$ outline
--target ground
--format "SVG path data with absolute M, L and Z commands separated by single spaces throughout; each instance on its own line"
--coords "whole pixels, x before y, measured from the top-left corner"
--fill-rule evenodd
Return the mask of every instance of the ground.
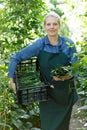
M 74 105 L 72 114 L 70 124 L 70 130 L 87 130 L 87 127 L 84 127 L 84 123 L 83 123 L 82 119 L 81 119 L 76 116 L 75 117 L 76 110 L 77 112 L 78 106 L 76 105 Z

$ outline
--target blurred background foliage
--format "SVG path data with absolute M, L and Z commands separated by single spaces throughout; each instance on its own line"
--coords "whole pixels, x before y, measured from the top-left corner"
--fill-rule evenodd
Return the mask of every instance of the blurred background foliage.
M 0 0 L 0 130 L 36 130 L 36 128 L 41 128 L 40 124 L 39 111 L 38 104 L 33 104 L 25 107 L 18 104 L 16 94 L 15 96 L 9 84 L 8 73 L 8 64 L 11 56 L 17 51 L 23 48 L 29 44 L 32 44 L 33 41 L 45 35 L 45 32 L 43 26 L 43 19 L 45 15 L 49 10 L 54 11 L 60 15 L 61 19 L 61 27 L 60 34 L 64 36 L 66 36 L 70 38 L 75 42 L 77 49 L 77 53 L 79 61 L 77 65 L 79 69 L 78 73 L 77 84 L 77 89 L 80 99 L 80 105 L 78 111 L 79 114 L 84 122 L 84 126 L 86 126 L 87 118 L 87 30 L 87 1 L 85 0 L 57 0 L 47 0 L 49 1 L 43 0 Z

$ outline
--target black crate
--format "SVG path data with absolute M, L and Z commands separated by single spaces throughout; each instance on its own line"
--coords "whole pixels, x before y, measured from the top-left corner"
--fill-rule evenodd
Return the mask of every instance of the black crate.
M 41 85 L 37 85 L 33 86 L 30 84 L 31 83 L 26 81 L 26 83 L 24 87 L 22 86 L 23 84 L 21 83 L 20 85 L 20 80 L 22 80 L 19 75 L 20 73 L 22 74 L 21 77 L 22 75 L 24 80 L 26 79 L 24 79 L 26 72 L 27 74 L 27 76 L 29 79 L 29 81 L 33 79 L 34 78 L 35 78 L 34 80 L 33 81 L 35 81 L 35 80 L 36 79 L 36 81 L 37 82 L 39 82 L 40 79 L 37 81 L 37 79 L 36 78 L 37 76 L 36 74 L 36 77 L 33 77 L 32 76 L 29 72 L 32 71 L 37 72 L 39 77 L 40 77 L 39 65 L 37 60 L 36 58 L 32 58 L 32 59 L 27 60 L 29 61 L 19 63 L 17 66 L 17 69 L 15 75 L 15 80 L 17 89 L 17 93 L 18 101 L 20 104 L 25 105 L 36 102 L 40 102 L 49 100 L 48 91 L 49 85 L 47 84 L 42 83 Z M 31 76 L 29 77 L 28 76 Z

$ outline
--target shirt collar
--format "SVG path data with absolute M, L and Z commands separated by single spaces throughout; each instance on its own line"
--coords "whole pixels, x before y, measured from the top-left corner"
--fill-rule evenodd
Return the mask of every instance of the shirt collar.
M 51 45 L 49 41 L 47 34 L 45 37 L 45 45 Z M 59 41 L 57 45 L 55 46 L 61 46 L 62 44 L 62 40 L 61 36 L 58 36 Z

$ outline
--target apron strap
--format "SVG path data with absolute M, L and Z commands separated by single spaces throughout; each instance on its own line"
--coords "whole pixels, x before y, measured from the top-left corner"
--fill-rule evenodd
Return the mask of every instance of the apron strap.
M 43 75 L 42 71 L 41 71 L 38 59 L 37 57 L 36 62 L 36 71 L 39 72 L 40 76 L 40 80 L 44 82 L 46 85 L 50 85 L 50 84 L 47 79 L 45 75 Z

